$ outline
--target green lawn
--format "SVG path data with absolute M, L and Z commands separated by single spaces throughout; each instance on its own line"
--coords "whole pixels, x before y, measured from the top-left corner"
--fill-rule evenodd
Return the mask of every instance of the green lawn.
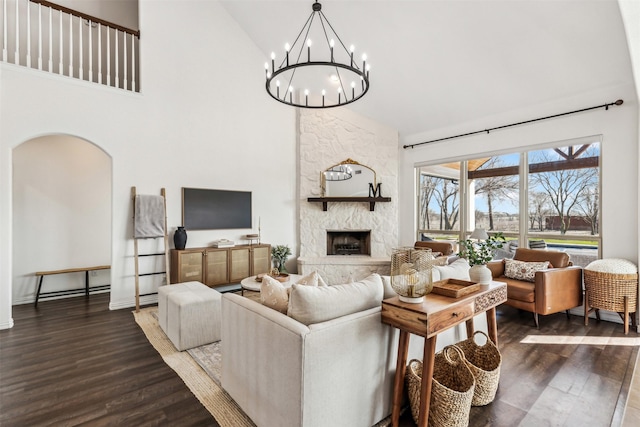
M 587 238 L 580 239 L 576 238 L 567 240 L 563 239 L 552 239 L 544 238 L 546 243 L 562 244 L 577 245 L 598 245 L 598 241 Z M 457 235 L 452 235 L 450 236 L 436 236 L 434 240 L 453 240 L 457 241 L 458 238 Z M 530 240 L 541 240 L 535 237 L 531 237 Z M 506 240 L 518 240 L 509 238 Z
M 548 243 L 566 244 L 587 245 L 596 245 L 598 244 L 597 240 L 582 239 L 580 240 L 576 239 L 572 240 L 548 239 L 543 239 Z

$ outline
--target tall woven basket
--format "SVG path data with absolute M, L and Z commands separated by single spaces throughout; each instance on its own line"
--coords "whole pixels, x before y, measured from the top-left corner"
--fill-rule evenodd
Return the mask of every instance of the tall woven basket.
M 445 427 L 468 427 L 470 410 L 474 392 L 475 382 L 474 377 L 464 361 L 464 356 L 461 350 L 454 346 L 448 346 L 435 355 L 433 379 L 428 422 L 430 426 Z M 423 365 L 420 360 L 412 359 L 407 367 L 406 380 L 411 410 L 414 421 L 418 423 L 419 418 L 420 396 Z
M 472 402 L 472 406 L 483 406 L 489 404 L 494 400 L 497 390 L 499 382 L 502 359 L 500 352 L 496 346 L 483 331 L 476 331 L 471 337 L 456 344 L 463 352 L 468 366 L 475 379 L 476 383 Z M 485 344 L 479 346 L 476 342 L 476 335 L 483 335 L 486 339 Z
M 588 304 L 592 307 L 605 310 L 620 312 L 624 312 L 624 297 L 628 296 L 629 312 L 635 312 L 637 307 L 637 296 L 638 274 L 619 274 L 583 269 L 585 286 L 588 292 Z

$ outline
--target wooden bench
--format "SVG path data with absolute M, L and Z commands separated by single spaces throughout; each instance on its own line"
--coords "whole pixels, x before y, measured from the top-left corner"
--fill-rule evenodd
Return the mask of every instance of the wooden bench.
M 35 276 L 40 277 L 37 290 L 35 302 L 36 308 L 40 298 L 42 298 L 83 293 L 88 297 L 90 290 L 105 290 L 110 288 L 110 285 L 103 285 L 90 287 L 89 276 L 89 272 L 93 271 L 110 269 L 111 265 L 104 265 L 100 266 L 97 266 L 81 268 L 73 268 L 58 270 L 36 272 Z M 78 272 L 85 272 L 85 288 L 45 292 L 41 292 L 42 285 L 44 277 L 49 275 L 73 273 L 77 273 Z

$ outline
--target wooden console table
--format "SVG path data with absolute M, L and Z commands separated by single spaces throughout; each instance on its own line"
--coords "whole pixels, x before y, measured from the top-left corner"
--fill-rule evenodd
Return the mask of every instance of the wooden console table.
M 452 298 L 431 293 L 426 296 L 424 302 L 420 304 L 413 304 L 400 301 L 397 296 L 382 301 L 382 322 L 390 325 L 400 330 L 396 373 L 394 381 L 394 389 L 392 409 L 392 427 L 398 426 L 403 395 L 404 383 L 410 334 L 418 335 L 425 338 L 421 392 L 420 413 L 418 427 L 427 427 L 429 411 L 437 334 L 461 323 L 466 321 L 467 335 L 472 336 L 474 330 L 473 323 L 473 316 L 485 312 L 487 318 L 489 337 L 497 346 L 497 326 L 495 312 L 495 307 L 507 300 L 507 283 L 493 282 L 488 285 L 481 285 L 481 290 L 459 298 Z
M 110 269 L 111 265 L 105 265 L 101 266 L 97 266 L 81 268 L 73 268 L 58 270 L 36 272 L 35 276 L 39 278 L 37 291 L 35 301 L 36 308 L 40 298 L 68 295 L 83 293 L 88 297 L 91 290 L 105 290 L 110 288 L 110 285 L 103 285 L 90 287 L 89 282 L 89 272 L 94 271 Z M 85 272 L 85 288 L 55 291 L 45 292 L 41 292 L 44 276 L 59 274 L 76 273 L 79 272 Z

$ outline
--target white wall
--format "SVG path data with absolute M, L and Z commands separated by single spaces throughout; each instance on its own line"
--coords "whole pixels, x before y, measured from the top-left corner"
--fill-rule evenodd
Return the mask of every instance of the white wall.
M 138 0 L 56 0 L 55 3 L 86 14 L 103 19 L 110 22 L 135 30 L 139 29 L 138 20 Z
M 603 258 L 619 257 L 638 262 L 638 149 L 638 107 L 634 87 L 624 86 L 578 96 L 524 110 L 515 111 L 498 116 L 484 118 L 454 127 L 411 136 L 403 140 L 401 144 L 411 144 L 464 133 L 603 104 L 623 99 L 624 105 L 611 107 L 608 111 L 601 109 L 482 134 L 419 146 L 412 149 L 401 150 L 400 199 L 409 201 L 414 196 L 414 165 L 424 162 L 439 162 L 474 157 L 486 153 L 508 149 L 516 150 L 541 144 L 595 135 L 603 136 L 601 161 L 602 175 L 602 214 Z M 406 244 L 415 240 L 415 225 L 413 204 L 402 203 L 400 215 L 400 240 Z
M 111 264 L 111 159 L 96 146 L 75 137 L 57 135 L 37 138 L 24 143 L 13 150 L 13 282 L 12 299 L 14 305 L 33 301 L 36 289 L 36 279 L 33 272 Z M 84 288 L 84 274 L 77 273 L 68 275 L 52 275 L 44 279 L 42 292 Z M 111 283 L 107 269 L 90 278 L 91 286 Z
M 640 3 L 632 0 L 619 0 L 618 2 L 626 33 L 634 78 L 637 99 L 640 99 Z M 637 123 L 639 136 L 640 134 L 640 107 L 638 110 L 638 119 Z M 636 331 L 640 333 L 640 322 L 637 323 Z M 636 240 L 640 243 L 640 230 Z M 640 319 L 640 314 L 636 313 L 636 320 Z M 639 175 L 638 188 L 640 188 L 640 177 Z M 639 291 L 639 299 L 640 297 L 640 289 Z
M 25 141 L 44 134 L 70 134 L 91 141 L 111 156 L 113 165 L 111 308 L 131 307 L 134 302 L 134 295 L 131 186 L 137 186 L 139 193 L 158 195 L 161 187 L 166 187 L 170 233 L 181 223 L 180 187 L 214 188 L 252 191 L 254 224 L 257 232 L 257 218 L 261 216 L 262 242 L 296 245 L 296 183 L 295 110 L 273 102 L 263 90 L 263 56 L 217 2 L 142 0 L 140 4 L 140 27 L 145 29 L 141 40 L 141 66 L 143 93 L 135 94 L 0 63 L 0 328 L 11 327 L 12 251 L 12 149 Z M 190 231 L 187 247 L 202 246 L 222 236 L 237 241 L 250 230 Z M 141 292 L 153 290 L 159 283 L 154 282 Z

